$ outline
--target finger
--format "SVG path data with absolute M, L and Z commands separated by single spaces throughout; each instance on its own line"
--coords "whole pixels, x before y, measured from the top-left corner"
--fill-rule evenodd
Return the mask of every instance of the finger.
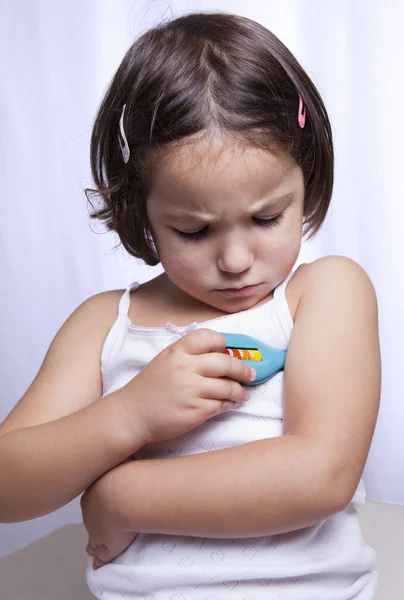
M 240 403 L 236 403 L 231 401 L 223 400 L 221 401 L 220 402 L 220 406 L 218 412 L 224 412 L 230 410 L 234 410 L 234 409 L 239 407 L 240 405 Z
M 94 556 L 98 553 L 100 552 L 100 547 L 92 548 L 94 547 L 87 546 L 86 549 L 87 554 L 90 556 Z
M 219 400 L 209 399 L 205 401 L 202 410 L 207 415 L 206 418 L 209 418 L 217 414 L 225 412 L 229 410 L 234 410 L 239 407 L 240 407 L 241 403 L 227 400 Z
M 211 352 L 223 352 L 226 347 L 226 339 L 222 334 L 213 330 L 205 328 L 202 328 L 189 333 L 167 348 L 179 348 L 188 354 L 195 355 Z
M 96 554 L 95 553 L 97 549 L 97 545 L 96 543 L 89 540 L 87 545 L 86 548 L 86 552 L 90 555 Z
M 256 376 L 256 373 L 254 369 L 239 359 L 223 353 L 211 352 L 212 353 L 202 355 L 198 357 L 198 373 L 205 377 L 225 377 L 242 382 L 250 382 L 254 380 Z
M 98 546 L 95 556 L 94 554 L 94 559 L 101 561 L 104 563 L 109 562 L 113 557 L 109 548 L 103 544 L 102 544 Z
M 204 378 L 199 389 L 201 389 L 200 396 L 201 400 L 205 399 L 221 401 L 231 401 L 232 403 L 243 402 L 249 399 L 249 392 L 239 383 L 231 379 L 223 378 L 218 379 L 208 378 Z
M 93 570 L 95 570 L 99 568 L 105 564 L 104 562 L 99 559 L 95 558 L 93 562 Z

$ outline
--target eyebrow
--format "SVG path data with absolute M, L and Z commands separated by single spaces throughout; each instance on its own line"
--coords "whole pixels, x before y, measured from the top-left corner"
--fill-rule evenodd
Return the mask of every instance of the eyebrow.
M 199 212 L 189 213 L 191 212 L 183 213 L 168 213 L 163 213 L 162 217 L 176 219 L 184 222 L 188 222 L 192 221 L 200 223 L 205 223 L 210 224 L 214 220 L 206 216 L 206 214 Z M 294 192 L 293 191 L 278 197 L 274 198 L 251 210 L 249 214 L 252 214 L 266 210 L 271 208 L 275 205 L 287 200 L 292 196 Z

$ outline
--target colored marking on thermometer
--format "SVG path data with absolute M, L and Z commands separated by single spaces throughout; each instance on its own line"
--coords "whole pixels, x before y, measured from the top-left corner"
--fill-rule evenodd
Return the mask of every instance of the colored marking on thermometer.
M 226 348 L 223 353 L 229 354 L 234 357 L 241 360 L 262 361 L 262 356 L 259 350 L 250 348 L 246 349 L 234 348 Z
M 243 382 L 243 385 L 255 385 L 263 382 L 269 379 L 284 368 L 286 356 L 286 351 L 275 348 L 268 345 L 253 337 L 244 334 L 224 333 L 221 332 L 226 341 L 226 348 L 224 352 L 244 362 L 255 369 L 257 375 L 255 380 L 251 382 Z

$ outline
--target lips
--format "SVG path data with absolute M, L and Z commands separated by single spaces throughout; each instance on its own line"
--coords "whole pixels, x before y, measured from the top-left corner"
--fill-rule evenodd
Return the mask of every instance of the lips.
M 257 289 L 261 284 L 254 284 L 256 285 L 245 286 L 241 288 L 233 288 L 219 289 L 220 292 L 228 296 L 245 296 L 252 295 Z
M 238 291 L 247 288 L 254 287 L 259 284 L 249 284 L 251 285 L 239 286 L 241 287 L 223 288 L 218 291 Z

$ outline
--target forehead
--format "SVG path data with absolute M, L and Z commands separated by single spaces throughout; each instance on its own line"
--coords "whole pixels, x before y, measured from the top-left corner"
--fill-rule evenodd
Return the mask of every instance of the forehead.
M 236 190 L 243 194 L 247 189 L 254 197 L 274 190 L 287 178 L 291 175 L 296 165 L 288 156 L 277 156 L 269 151 L 240 143 L 227 137 L 219 136 L 209 136 L 172 148 L 158 160 L 158 166 L 155 172 L 151 195 L 157 197 L 170 195 L 173 199 L 186 195 L 194 198 L 202 195 L 212 197 L 212 193 L 219 197 L 228 193 L 232 193 Z

